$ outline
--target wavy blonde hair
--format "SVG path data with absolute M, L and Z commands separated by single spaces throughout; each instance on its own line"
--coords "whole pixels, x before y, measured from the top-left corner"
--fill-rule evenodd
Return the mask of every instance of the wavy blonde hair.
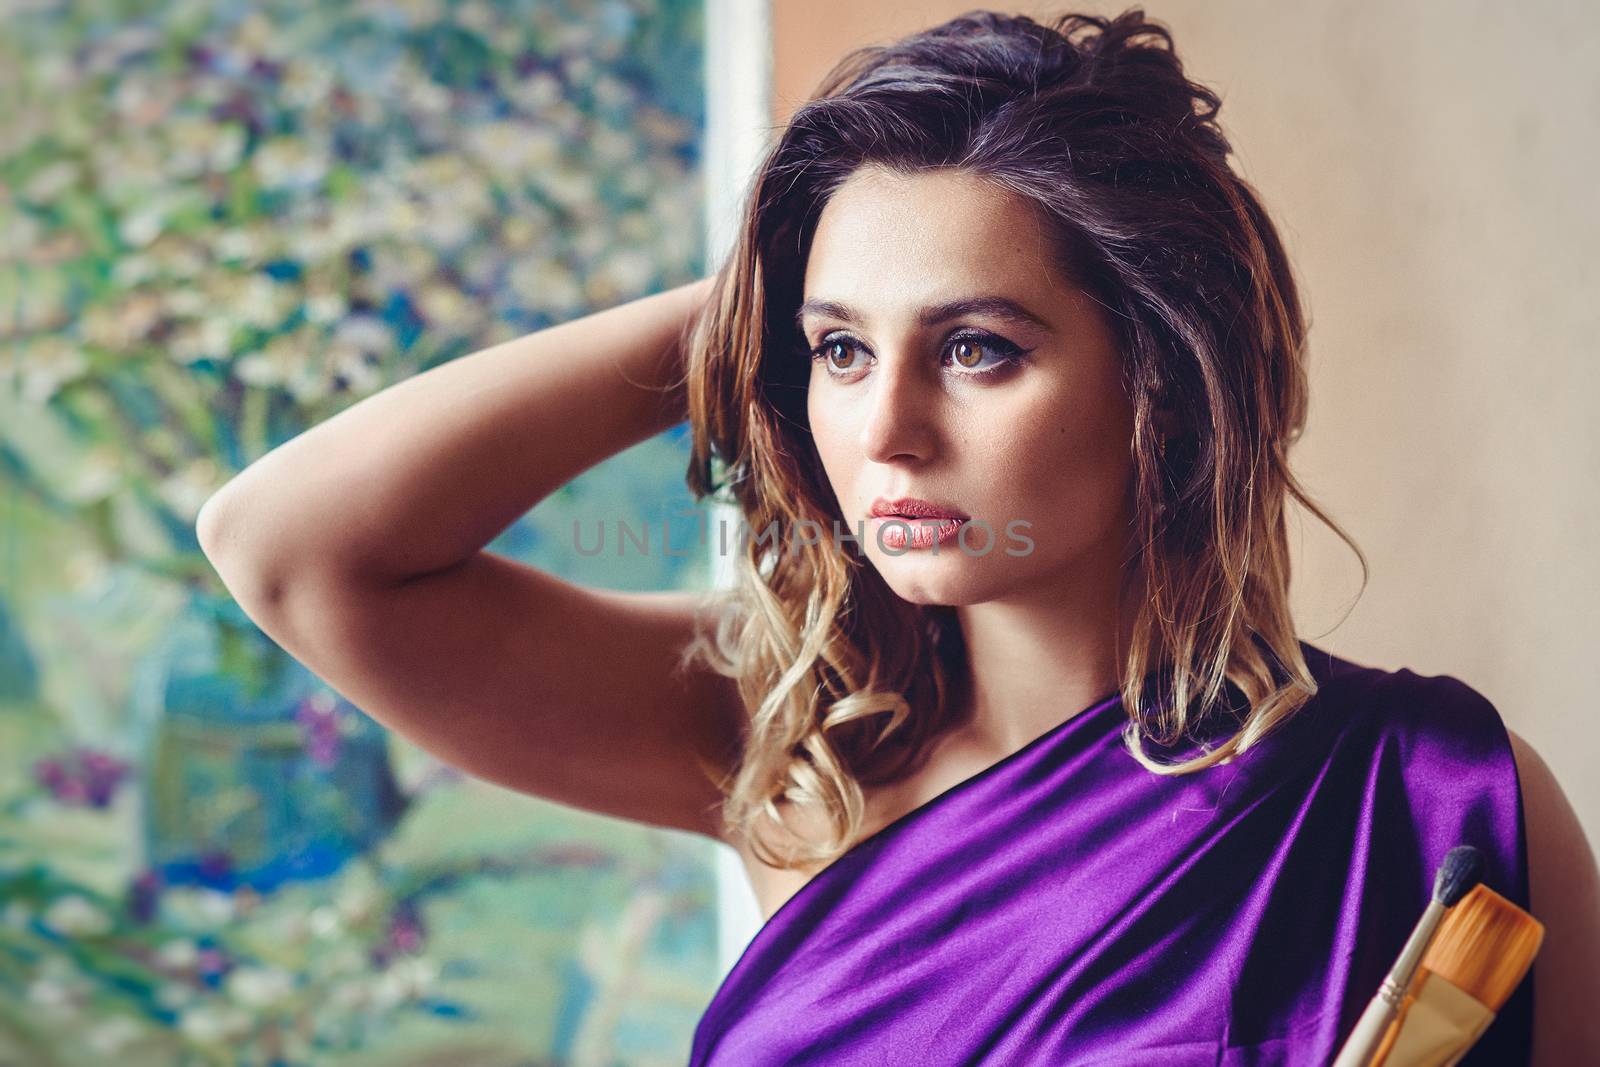
M 872 163 L 905 173 L 957 166 L 1036 204 L 1064 275 L 1106 307 L 1124 357 L 1124 384 L 1134 408 L 1133 548 L 1123 587 L 1142 590 L 1120 683 L 1127 751 L 1154 774 L 1192 774 L 1248 751 L 1317 692 L 1291 621 L 1285 499 L 1291 495 L 1353 548 L 1368 574 L 1361 548 L 1299 487 L 1285 456 L 1306 421 L 1305 319 L 1287 256 L 1255 192 L 1226 162 L 1231 149 L 1216 122 L 1219 97 L 1185 77 L 1168 29 L 1132 9 L 1113 19 L 1073 14 L 1044 23 L 978 10 L 890 44 L 851 51 L 787 125 L 756 171 L 734 246 L 686 340 L 685 384 L 693 444 L 687 483 L 696 496 L 736 504 L 746 529 L 720 620 L 685 651 L 737 682 L 749 716 L 737 766 L 721 780 L 723 829 L 779 868 L 831 862 L 861 834 L 865 787 L 893 781 L 914 770 L 957 716 L 948 695 L 966 677 L 963 639 L 952 607 L 914 605 L 894 595 L 855 543 L 815 534 L 845 525 L 810 435 L 805 402 L 809 363 L 794 325 L 811 238 L 826 200 L 856 168 Z M 1228 713 L 1237 727 L 1197 757 L 1167 764 L 1145 752 L 1146 741 L 1169 745 Z M 796 808 L 824 816 L 829 834 L 802 836 L 788 819 Z M 1157 408 L 1174 413 L 1180 429 L 1157 446 L 1152 419 Z M 1221 707 L 1229 681 L 1246 696 L 1248 708 Z M 772 848 L 766 829 L 783 831 L 785 846 Z M 1159 679 L 1148 703 L 1143 683 Z

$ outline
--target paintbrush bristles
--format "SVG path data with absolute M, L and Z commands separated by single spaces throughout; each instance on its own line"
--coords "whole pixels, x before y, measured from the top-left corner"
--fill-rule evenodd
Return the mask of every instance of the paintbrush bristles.
M 1422 967 L 1433 971 L 1485 1005 L 1497 1013 L 1526 974 L 1545 936 L 1543 924 L 1512 902 L 1481 883 L 1474 886 L 1444 917 L 1423 959 Z
M 1484 862 L 1481 852 L 1475 847 L 1468 845 L 1459 845 L 1448 851 L 1437 872 L 1432 897 L 1448 908 L 1456 904 L 1470 889 L 1481 881 Z

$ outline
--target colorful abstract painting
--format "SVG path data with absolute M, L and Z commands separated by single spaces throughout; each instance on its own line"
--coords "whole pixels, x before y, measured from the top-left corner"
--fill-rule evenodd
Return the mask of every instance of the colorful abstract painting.
M 273 643 L 234 604 L 194 539 L 197 510 L 218 487 L 265 452 L 368 395 L 430 367 L 551 324 L 701 277 L 702 9 L 692 0 L 510 0 L 271 3 L 9 0 L 0 33 L 0 1065 L 659 1065 L 683 1063 L 693 1027 L 717 980 L 714 846 L 706 840 L 578 811 L 470 779 L 383 729 Z M 506 530 L 488 548 L 582 582 L 621 590 L 708 586 L 704 554 L 662 550 L 665 525 L 697 511 L 682 482 L 688 453 L 680 427 L 592 469 Z M 574 551 L 619 522 L 656 530 L 650 551 Z

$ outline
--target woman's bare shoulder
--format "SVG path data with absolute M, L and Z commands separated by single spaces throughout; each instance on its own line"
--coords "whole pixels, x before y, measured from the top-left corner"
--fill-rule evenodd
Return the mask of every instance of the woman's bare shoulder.
M 1527 838 L 1531 912 L 1545 927 L 1545 937 L 1534 964 L 1535 1014 L 1534 1067 L 1581 1062 L 1600 1063 L 1600 1014 L 1592 1009 L 1600 1000 L 1600 867 L 1576 812 L 1547 763 L 1527 740 L 1513 730 L 1508 730 L 1522 791 Z

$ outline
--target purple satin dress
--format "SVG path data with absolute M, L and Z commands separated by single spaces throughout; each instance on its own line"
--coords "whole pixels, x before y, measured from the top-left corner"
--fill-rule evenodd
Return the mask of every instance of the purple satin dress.
M 1287 724 L 1244 756 L 1194 775 L 1161 776 L 1142 769 L 1122 747 L 1123 705 L 1113 693 L 854 845 L 798 891 L 761 927 L 719 987 L 694 1032 L 690 1067 L 778 1067 L 782 1065 L 1027 1065 L 1037 1067 L 1327 1065 L 1385 976 L 1429 900 L 1436 868 L 1450 847 L 1470 843 L 1485 854 L 1484 883 L 1525 909 L 1529 902 L 1521 793 L 1506 728 L 1492 703 L 1457 678 L 1363 667 L 1301 642 L 1321 692 Z M 1533 977 L 1528 975 L 1460 1067 L 1527 1067 L 1531 1042 Z M 1163 760 L 1200 751 L 1192 744 L 1146 749 Z M 1229 686 L 1231 706 L 1243 707 L 1243 694 Z

